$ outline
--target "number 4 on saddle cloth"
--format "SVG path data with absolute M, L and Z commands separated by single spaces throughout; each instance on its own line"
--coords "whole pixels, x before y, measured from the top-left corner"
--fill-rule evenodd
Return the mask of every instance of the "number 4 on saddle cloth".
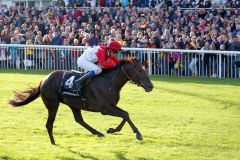
M 74 84 L 74 80 L 78 79 L 84 75 L 84 74 L 85 73 L 74 70 L 70 70 L 72 71 L 65 71 L 63 76 L 62 78 L 61 85 L 61 89 L 63 96 L 70 96 L 70 97 L 72 96 L 77 97 L 81 96 L 81 93 L 83 88 L 82 86 L 83 86 L 89 81 L 84 82 L 81 86 L 82 87 L 80 88 L 76 88 L 79 87 Z

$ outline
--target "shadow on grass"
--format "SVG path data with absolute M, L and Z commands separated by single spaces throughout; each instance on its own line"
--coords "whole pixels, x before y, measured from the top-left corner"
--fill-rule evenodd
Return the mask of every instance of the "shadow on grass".
M 191 93 L 183 91 L 170 89 L 169 88 L 161 87 L 160 88 L 160 89 L 170 93 L 182 95 L 187 96 L 198 97 L 198 98 L 211 101 L 215 103 L 219 103 L 223 105 L 224 107 L 225 105 L 225 107 L 221 109 L 226 109 L 233 106 L 239 106 L 239 103 L 238 102 L 234 102 L 226 100 L 223 100 L 219 98 L 211 96 L 205 95 L 207 96 L 204 96 L 200 94 Z
M 174 76 L 151 76 L 151 80 L 154 81 L 165 82 L 178 84 L 176 83 L 194 83 L 199 84 L 216 85 L 225 85 L 240 86 L 240 79 L 236 79 L 232 78 L 233 79 L 227 78 L 225 78 L 221 79 L 217 78 L 199 77 L 192 77 Z
M 126 158 L 126 155 L 124 153 L 120 152 L 114 152 L 114 153 L 116 157 L 116 159 L 121 160 L 128 160 L 130 159 Z
M 127 158 L 125 154 L 122 152 L 114 152 L 115 155 L 117 160 L 129 160 L 129 158 Z M 136 159 L 141 160 L 150 160 L 150 158 L 148 157 L 139 157 Z
M 73 150 L 71 149 L 69 148 L 71 147 L 64 148 L 66 147 L 62 147 L 58 145 L 55 145 L 58 147 L 64 150 L 66 150 L 71 153 L 80 157 L 81 160 L 82 159 L 86 159 L 97 160 L 99 159 L 93 156 L 88 154 L 84 154 Z M 77 158 L 65 157 L 58 157 L 59 159 L 64 160 L 78 160 L 79 158 L 75 159 Z
M 6 156 L 0 156 L 0 160 L 15 160 L 13 158 Z
M 152 160 L 152 158 L 139 157 L 138 156 L 137 160 Z
M 78 160 L 80 159 L 66 157 L 58 157 L 59 159 L 64 160 Z

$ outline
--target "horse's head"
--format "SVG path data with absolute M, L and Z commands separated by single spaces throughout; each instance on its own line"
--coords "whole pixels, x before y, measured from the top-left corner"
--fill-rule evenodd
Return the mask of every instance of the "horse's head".
M 125 61 L 124 65 L 122 65 L 122 70 L 123 72 L 129 80 L 130 81 L 133 83 L 138 84 L 136 85 L 140 86 L 145 89 L 146 92 L 148 92 L 152 91 L 153 87 L 154 87 L 151 81 L 150 80 L 148 75 L 143 65 L 138 61 L 134 58 L 132 58 Z

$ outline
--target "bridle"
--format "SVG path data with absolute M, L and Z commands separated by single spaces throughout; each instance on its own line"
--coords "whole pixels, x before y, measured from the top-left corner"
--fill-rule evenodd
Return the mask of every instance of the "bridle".
M 137 80 L 137 81 L 132 79 L 129 75 L 128 72 L 129 70 L 133 68 L 133 69 L 136 74 L 140 71 L 138 70 L 137 70 L 133 67 L 132 67 L 126 71 L 125 70 L 123 66 L 123 64 L 121 68 L 122 70 L 122 71 L 127 78 L 132 84 L 136 84 L 138 86 L 144 86 L 144 82 L 143 84 L 144 81 L 142 80 Z

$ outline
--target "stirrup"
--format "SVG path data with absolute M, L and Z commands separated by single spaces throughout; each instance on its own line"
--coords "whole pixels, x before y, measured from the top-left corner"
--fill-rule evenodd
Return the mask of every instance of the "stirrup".
M 72 96 L 79 97 L 80 96 L 79 92 L 78 94 L 70 92 L 68 92 L 66 91 L 61 93 L 65 96 Z
M 73 90 L 73 94 L 79 95 L 80 93 L 80 91 L 78 90 Z

